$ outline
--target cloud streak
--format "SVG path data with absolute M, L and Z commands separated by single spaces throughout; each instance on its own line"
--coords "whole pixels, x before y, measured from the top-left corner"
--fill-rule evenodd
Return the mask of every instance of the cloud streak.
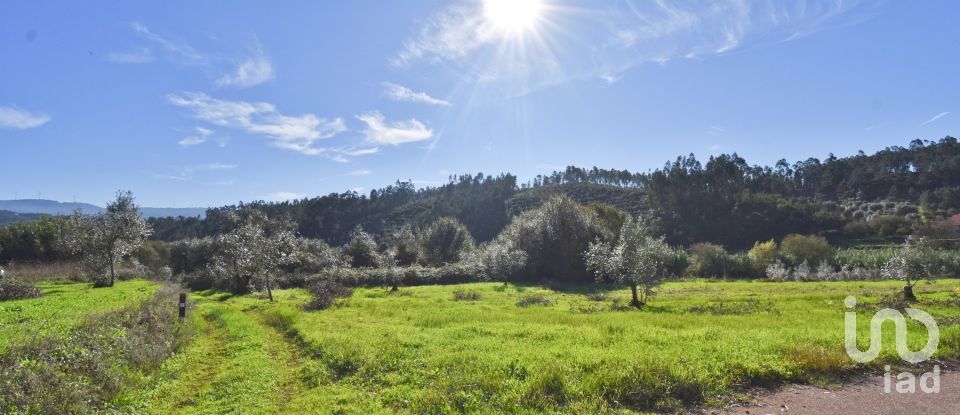
M 190 110 L 194 118 L 214 125 L 237 130 L 250 134 L 267 137 L 272 145 L 279 148 L 298 152 L 305 155 L 317 155 L 327 152 L 327 148 L 314 146 L 317 141 L 330 138 L 346 130 L 346 125 L 342 118 L 325 119 L 309 113 L 296 116 L 285 115 L 279 112 L 273 104 L 261 102 L 231 101 L 213 98 L 202 92 L 182 92 L 167 95 L 170 104 Z
M 925 126 L 934 122 L 950 114 L 950 112 L 941 112 L 921 124 L 921 126 Z
M 196 134 L 185 137 L 178 142 L 179 145 L 186 148 L 205 143 L 214 132 L 213 130 L 197 126 L 195 129 Z
M 401 85 L 390 83 L 382 83 L 385 89 L 384 94 L 389 98 L 396 101 L 419 103 L 440 106 L 451 106 L 450 102 L 441 99 L 435 98 L 424 92 L 417 92 Z
M 44 114 L 30 112 L 14 105 L 0 106 L 0 128 L 5 129 L 25 130 L 39 127 L 49 122 L 52 118 Z
M 367 128 L 363 131 L 366 143 L 377 145 L 396 145 L 427 140 L 433 138 L 433 130 L 428 128 L 422 123 L 414 118 L 407 121 L 388 122 L 382 114 L 376 111 L 373 111 L 368 113 L 356 116 L 357 119 L 365 123 Z

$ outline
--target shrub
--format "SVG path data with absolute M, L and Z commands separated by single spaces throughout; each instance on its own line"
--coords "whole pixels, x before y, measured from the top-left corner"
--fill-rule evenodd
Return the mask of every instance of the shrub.
M 456 289 L 453 294 L 454 301 L 476 301 L 480 300 L 481 296 L 479 292 L 471 290 Z
M 358 225 L 351 233 L 350 241 L 342 247 L 342 252 L 349 258 L 350 264 L 353 268 L 370 267 L 376 267 L 380 265 L 381 261 L 376 242 L 371 234 L 366 232 Z
M 354 293 L 352 289 L 344 286 L 338 282 L 332 279 L 325 278 L 323 279 L 318 279 L 307 287 L 313 297 L 304 307 L 308 310 L 323 310 L 328 308 L 335 304 L 338 299 L 349 297 Z
M 764 278 L 766 267 L 754 260 L 749 254 L 742 253 L 738 253 L 727 257 L 725 270 L 726 276 L 736 278 Z
M 409 225 L 404 225 L 400 230 L 393 235 L 393 254 L 398 266 L 407 266 L 415 264 L 420 260 L 421 254 L 421 248 L 412 229 Z
M 527 263 L 527 257 L 526 253 L 514 247 L 509 240 L 494 240 L 480 248 L 477 260 L 481 269 L 481 275 L 485 280 L 506 282 L 511 279 L 516 277 Z
M 420 244 L 422 249 L 423 261 L 426 265 L 439 265 L 447 263 L 454 263 L 460 261 L 464 255 L 474 249 L 475 243 L 467 228 L 455 218 L 445 217 L 439 219 L 423 230 L 420 236 Z
M 756 242 L 753 247 L 748 253 L 751 260 L 753 260 L 756 265 L 765 269 L 767 267 L 772 264 L 777 260 L 778 248 L 777 243 L 772 239 L 766 242 Z
M 727 263 L 727 252 L 722 246 L 710 243 L 698 243 L 691 246 L 689 250 L 692 260 L 691 273 L 696 276 L 707 277 L 721 277 L 725 276 Z
M 825 238 L 818 236 L 808 236 L 792 234 L 785 237 L 781 243 L 780 249 L 792 265 L 798 266 L 804 263 L 808 266 L 816 266 L 823 261 L 828 260 L 832 257 L 833 250 Z
M 40 296 L 41 294 L 40 290 L 28 283 L 8 278 L 0 279 L 0 301 L 16 300 L 20 299 L 35 298 Z
M 540 306 L 549 306 L 554 304 L 553 300 L 546 296 L 541 294 L 531 294 L 523 297 L 515 304 L 519 307 Z
M 508 243 L 526 254 L 527 260 L 522 273 L 524 277 L 532 279 L 549 279 L 573 282 L 590 282 L 594 277 L 588 272 L 582 255 L 587 249 L 589 244 L 599 238 L 609 239 L 611 235 L 606 231 L 593 210 L 586 208 L 567 196 L 561 195 L 552 197 L 537 209 L 527 211 L 514 218 L 511 222 L 497 238 L 499 242 Z

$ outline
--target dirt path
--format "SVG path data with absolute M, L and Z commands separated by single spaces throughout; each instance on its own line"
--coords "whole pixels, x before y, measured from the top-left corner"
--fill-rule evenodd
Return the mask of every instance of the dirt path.
M 931 394 L 923 393 L 918 386 L 915 393 L 896 393 L 896 374 L 892 375 L 891 393 L 885 393 L 885 381 L 884 376 L 873 375 L 860 378 L 835 390 L 829 390 L 803 385 L 791 386 L 773 393 L 762 394 L 756 397 L 758 405 L 734 407 L 729 410 L 706 410 L 700 414 L 731 415 L 797 414 L 810 415 L 951 415 L 960 414 L 960 370 L 956 363 L 952 365 L 940 374 L 940 392 Z

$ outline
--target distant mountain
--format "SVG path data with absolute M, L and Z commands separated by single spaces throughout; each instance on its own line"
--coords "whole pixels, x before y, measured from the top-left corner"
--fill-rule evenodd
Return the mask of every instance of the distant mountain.
M 20 199 L 18 200 L 0 200 L 0 210 L 21 214 L 70 215 L 77 209 L 88 214 L 94 214 L 102 212 L 105 208 L 86 203 L 71 203 L 40 199 Z M 206 208 L 163 208 L 141 207 L 141 214 L 145 217 L 174 217 L 181 216 L 188 217 L 205 216 Z

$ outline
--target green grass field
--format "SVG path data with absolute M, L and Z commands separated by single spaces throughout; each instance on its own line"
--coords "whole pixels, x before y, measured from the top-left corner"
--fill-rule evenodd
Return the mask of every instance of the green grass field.
M 12 301 L 0 302 L 0 353 L 12 342 L 23 341 L 32 336 L 55 335 L 65 332 L 80 322 L 86 315 L 109 311 L 131 303 L 136 303 L 152 294 L 159 286 L 153 283 L 141 280 L 119 281 L 116 286 L 109 289 L 93 289 L 89 283 L 61 282 L 47 282 L 38 284 L 44 295 L 38 298 Z
M 307 313 L 298 307 L 308 296 L 301 290 L 278 291 L 275 305 L 257 296 L 234 297 L 210 292 L 198 293 L 194 318 L 202 329 L 189 350 L 169 362 L 157 387 L 131 398 L 155 413 L 543 413 L 630 413 L 675 410 L 686 405 L 722 405 L 749 386 L 774 386 L 783 382 L 831 383 L 858 369 L 843 350 L 843 298 L 853 293 L 861 301 L 860 336 L 866 346 L 866 328 L 877 298 L 897 291 L 899 283 L 793 283 L 693 281 L 667 284 L 646 311 L 611 309 L 614 298 L 625 304 L 628 292 L 601 286 L 544 288 L 494 284 L 412 287 L 392 293 L 380 288 L 359 289 L 337 308 Z M 922 300 L 914 306 L 932 313 L 941 323 L 941 357 L 958 357 L 960 281 L 947 280 L 918 286 Z M 533 294 L 551 299 L 553 305 L 518 307 L 517 301 Z M 886 330 L 888 347 L 874 366 L 896 361 L 891 330 Z M 924 341 L 922 328 L 910 325 L 914 350 Z M 457 290 L 477 294 L 474 301 L 455 301 Z

